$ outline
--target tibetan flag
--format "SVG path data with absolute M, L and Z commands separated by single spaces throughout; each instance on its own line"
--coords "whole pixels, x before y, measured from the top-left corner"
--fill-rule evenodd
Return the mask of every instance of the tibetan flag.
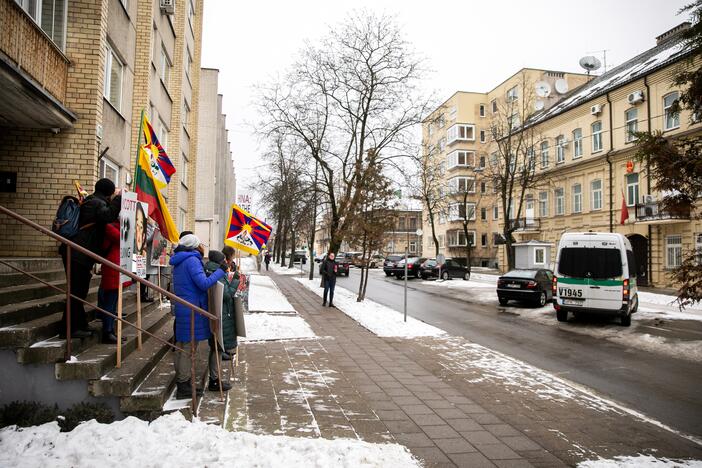
M 79 201 L 81 204 L 88 195 L 88 192 L 82 187 L 78 181 L 74 181 L 74 184 L 77 191 Z
M 148 216 L 154 220 L 158 225 L 162 236 L 173 243 L 177 243 L 179 238 L 176 226 L 171 216 L 166 203 L 156 183 L 155 178 L 152 172 L 148 154 L 141 148 L 137 167 L 135 173 L 134 185 L 138 200 L 147 203 L 149 208 Z
M 160 143 L 153 128 L 148 120 L 146 114 L 143 115 L 142 127 L 144 142 L 142 146 L 149 158 L 149 160 L 156 182 L 160 189 L 164 188 L 170 181 L 171 177 L 176 171 L 165 150 Z
M 268 240 L 272 230 L 270 226 L 256 218 L 234 203 L 231 208 L 231 213 L 229 222 L 229 226 L 225 240 L 225 244 L 245 252 L 255 255 L 259 253 Z

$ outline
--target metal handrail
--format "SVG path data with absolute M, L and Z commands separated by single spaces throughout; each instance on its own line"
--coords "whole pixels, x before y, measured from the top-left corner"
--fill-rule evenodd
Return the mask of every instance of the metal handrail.
M 70 293 L 71 260 L 71 250 L 74 249 L 101 264 L 111 268 L 127 276 L 133 280 L 150 288 L 190 309 L 191 313 L 190 330 L 190 340 L 192 412 L 195 417 L 197 413 L 197 393 L 195 375 L 195 360 L 196 352 L 194 336 L 194 318 L 196 312 L 218 323 L 220 318 L 178 297 L 174 294 L 149 281 L 144 279 L 114 263 L 28 219 L 0 205 L 0 212 L 42 233 L 67 246 L 66 261 L 66 289 L 62 290 L 54 285 L 50 285 L 33 275 L 3 261 L 2 263 L 53 288 L 66 293 L 66 360 L 70 359 L 72 343 L 70 328 L 70 299 L 76 299 L 85 304 L 90 305 L 139 331 L 156 338 L 176 350 L 185 351 L 173 343 L 166 342 L 138 326 L 122 319 Z M 224 399 L 222 387 L 221 370 L 217 358 L 217 370 L 220 387 L 220 399 Z M 215 334 L 215 351 L 220 348 Z M 116 345 L 121 346 L 121 342 Z

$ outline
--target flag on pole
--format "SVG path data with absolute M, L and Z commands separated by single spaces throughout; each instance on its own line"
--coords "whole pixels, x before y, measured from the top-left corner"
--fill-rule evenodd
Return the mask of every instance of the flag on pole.
M 254 255 L 258 254 L 269 239 L 272 229 L 269 225 L 259 220 L 235 204 L 232 204 L 228 230 L 224 241 L 225 244 L 240 250 Z
M 622 202 L 621 208 L 620 225 L 624 225 L 626 221 L 629 217 L 629 213 L 628 208 L 626 201 L 626 198 L 623 191 L 622 192 L 623 199 Z
M 136 168 L 134 184 L 137 195 L 137 199 L 148 204 L 149 210 L 148 216 L 154 220 L 158 225 L 162 236 L 173 243 L 178 243 L 178 232 L 175 224 L 171 216 L 166 203 L 159 189 L 154 176 L 148 155 L 142 147 L 139 153 L 138 164 Z
M 141 127 L 143 132 L 144 142 L 142 146 L 149 158 L 152 173 L 159 189 L 163 189 L 170 181 L 171 177 L 176 171 L 165 150 L 160 143 L 153 128 L 150 123 L 145 113 L 143 113 L 143 119 Z
M 81 204 L 88 195 L 88 192 L 82 187 L 78 181 L 74 181 L 74 184 L 77 191 L 79 203 L 80 202 Z

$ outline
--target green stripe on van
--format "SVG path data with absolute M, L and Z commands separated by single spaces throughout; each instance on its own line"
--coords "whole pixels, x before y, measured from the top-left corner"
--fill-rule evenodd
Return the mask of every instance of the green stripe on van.
M 566 284 L 583 285 L 587 284 L 601 286 L 623 286 L 623 280 L 598 280 L 578 278 L 570 278 L 558 277 L 558 284 Z

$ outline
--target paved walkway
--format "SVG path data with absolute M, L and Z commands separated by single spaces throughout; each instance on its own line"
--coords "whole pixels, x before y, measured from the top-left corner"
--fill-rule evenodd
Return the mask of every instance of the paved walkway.
M 270 273 L 272 277 L 294 307 L 319 337 L 315 339 L 248 343 L 242 346 L 240 367 L 236 374 L 226 426 L 251 432 L 310 437 L 351 437 L 373 442 L 395 441 L 406 446 L 428 466 L 510 467 L 529 466 L 572 466 L 583 460 L 642 454 L 673 458 L 702 458 L 702 447 L 659 427 L 642 421 L 624 410 L 538 370 L 457 337 L 408 339 L 379 338 L 338 310 L 321 307 L 320 299 L 290 277 Z

